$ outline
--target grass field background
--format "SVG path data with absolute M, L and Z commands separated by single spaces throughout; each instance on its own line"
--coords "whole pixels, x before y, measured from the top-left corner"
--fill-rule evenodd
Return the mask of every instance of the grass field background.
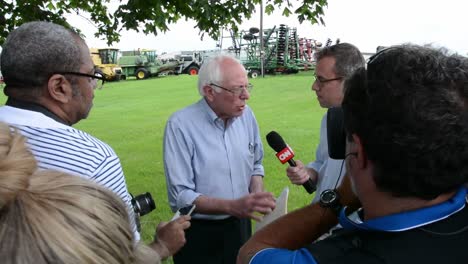
M 151 241 L 157 222 L 169 220 L 173 214 L 168 206 L 162 154 L 162 144 L 165 122 L 173 112 L 197 101 L 200 97 L 196 85 L 198 76 L 181 75 L 139 80 L 130 80 L 105 84 L 104 89 L 95 91 L 94 105 L 89 117 L 74 126 L 91 134 L 112 146 L 120 158 L 124 171 L 129 191 L 135 195 L 150 191 L 156 203 L 156 210 L 142 218 L 142 236 L 145 241 Z M 277 196 L 285 186 L 289 186 L 290 192 L 288 207 L 289 211 L 310 203 L 313 197 L 306 192 L 302 186 L 295 186 L 290 183 L 285 174 L 286 165 L 282 165 L 277 159 L 274 152 L 266 143 L 265 135 L 272 130 L 277 131 L 294 150 L 297 159 L 307 162 L 313 160 L 319 139 L 320 120 L 325 112 L 318 104 L 315 93 L 311 91 L 313 72 L 309 71 L 291 75 L 268 75 L 264 78 L 250 79 L 254 87 L 248 104 L 253 110 L 259 124 L 265 150 L 264 165 L 266 174 L 264 181 L 266 189 Z M 0 99 L 3 105 L 5 98 L 2 92 Z

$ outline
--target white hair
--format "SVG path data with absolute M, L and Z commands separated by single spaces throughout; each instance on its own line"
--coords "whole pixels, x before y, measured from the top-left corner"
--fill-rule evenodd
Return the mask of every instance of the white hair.
M 203 88 L 208 85 L 214 83 L 218 84 L 222 82 L 225 76 L 222 67 L 222 63 L 227 60 L 231 60 L 238 63 L 245 69 L 244 67 L 238 59 L 228 54 L 219 54 L 215 56 L 208 59 L 208 61 L 204 62 L 199 72 L 198 79 L 198 89 L 201 96 L 205 96 Z M 220 92 L 220 89 L 213 87 L 218 92 Z

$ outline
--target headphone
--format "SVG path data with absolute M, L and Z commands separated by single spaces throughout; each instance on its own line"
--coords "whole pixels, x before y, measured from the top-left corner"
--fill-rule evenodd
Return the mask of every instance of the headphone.
M 357 155 L 357 153 L 350 153 L 346 154 L 346 135 L 344 127 L 344 115 L 343 111 L 341 107 L 334 107 L 328 109 L 327 114 L 327 132 L 328 150 L 330 158 L 339 160 L 344 159 L 351 154 Z

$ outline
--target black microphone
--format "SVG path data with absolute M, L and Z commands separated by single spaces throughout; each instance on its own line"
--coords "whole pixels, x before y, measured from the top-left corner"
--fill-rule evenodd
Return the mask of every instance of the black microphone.
M 292 150 L 285 142 L 281 136 L 275 131 L 271 131 L 271 132 L 267 134 L 266 139 L 268 143 L 273 150 L 277 152 L 276 155 L 282 164 L 288 162 L 290 166 L 295 167 L 296 165 L 295 161 L 293 160 L 294 154 Z M 306 181 L 302 185 L 310 195 L 312 193 L 316 190 L 316 188 L 312 180 L 310 178 Z

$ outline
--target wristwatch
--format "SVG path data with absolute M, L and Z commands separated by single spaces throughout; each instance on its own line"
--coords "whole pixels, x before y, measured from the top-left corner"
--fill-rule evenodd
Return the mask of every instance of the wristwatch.
M 324 191 L 320 194 L 320 198 L 319 202 L 322 208 L 329 208 L 337 215 L 339 215 L 339 213 L 342 207 L 343 207 L 340 202 L 340 196 L 336 189 L 328 189 Z

